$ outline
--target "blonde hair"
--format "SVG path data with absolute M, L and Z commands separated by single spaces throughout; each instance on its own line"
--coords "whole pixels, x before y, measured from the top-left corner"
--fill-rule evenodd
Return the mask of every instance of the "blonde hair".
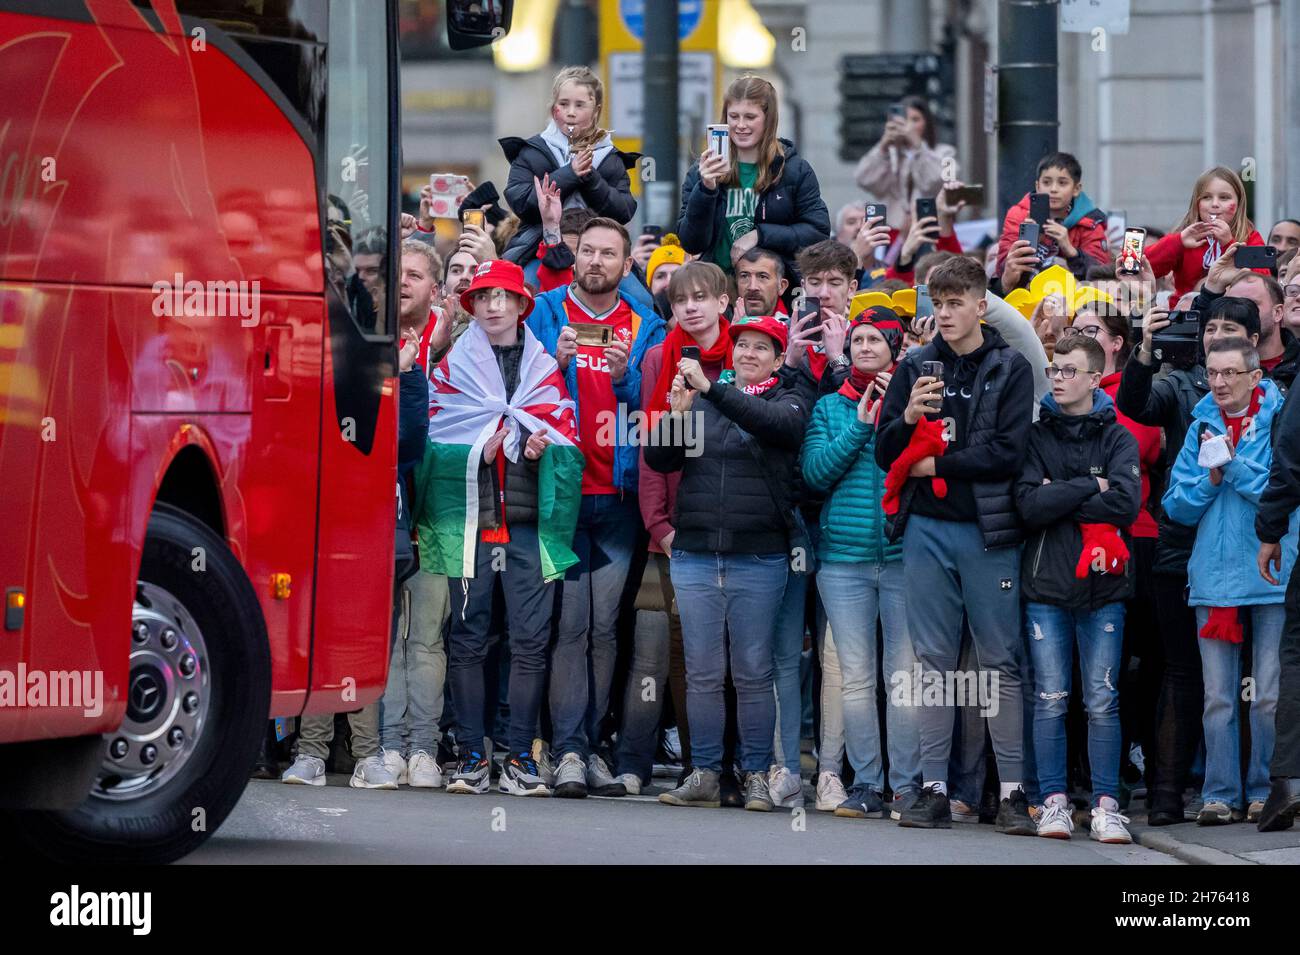
M 1246 214 L 1246 198 L 1244 185 L 1235 171 L 1223 166 L 1215 166 L 1203 173 L 1195 182 L 1190 199 L 1188 211 L 1174 231 L 1180 232 L 1199 220 L 1198 204 L 1202 194 L 1212 180 L 1217 178 L 1227 182 L 1237 197 L 1237 204 L 1230 226 L 1235 241 L 1244 243 L 1255 228 Z
M 748 74 L 732 82 L 726 91 L 722 107 L 720 123 L 727 124 L 729 107 L 735 102 L 752 101 L 759 106 L 765 117 L 763 134 L 758 147 L 758 174 L 754 189 L 756 193 L 761 193 L 779 181 L 783 172 L 784 162 L 784 150 L 777 137 L 778 115 L 778 98 L 775 88 L 769 81 Z M 733 149 L 730 153 L 730 169 L 726 178 L 720 181 L 720 186 L 739 183 L 738 157 L 737 151 Z M 773 163 L 779 159 L 780 163 L 773 170 Z
M 400 254 L 404 256 L 409 254 L 419 256 L 425 259 L 431 278 L 437 281 L 441 281 L 443 277 L 443 265 L 441 257 L 432 246 L 422 241 L 413 238 L 409 238 L 402 241 L 400 247 Z
M 595 109 L 592 128 L 585 132 L 581 132 L 571 140 L 570 149 L 575 151 L 592 146 L 601 141 L 607 134 L 607 130 L 599 127 L 599 119 L 603 106 L 603 85 L 596 73 L 586 66 L 567 66 L 557 73 L 553 82 L 550 108 L 553 113 L 558 101 L 561 90 L 566 83 L 573 83 L 587 88 L 593 97 Z

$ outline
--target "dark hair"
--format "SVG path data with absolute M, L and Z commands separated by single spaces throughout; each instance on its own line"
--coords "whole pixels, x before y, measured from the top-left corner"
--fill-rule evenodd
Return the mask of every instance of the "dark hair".
M 357 237 L 353 251 L 354 256 L 364 254 L 378 254 L 384 257 L 382 261 L 386 262 L 389 249 L 386 234 L 386 229 L 381 226 L 375 226 L 366 229 Z
M 561 235 L 569 235 L 580 234 L 589 221 L 597 216 L 587 207 L 577 206 L 564 210 L 561 215 L 559 229 Z
M 1088 371 L 1093 372 L 1102 372 L 1105 367 L 1105 351 L 1097 341 L 1087 336 L 1079 335 L 1074 335 L 1062 339 L 1055 345 L 1053 353 L 1054 359 L 1064 354 L 1082 351 L 1087 359 Z
M 1288 217 L 1277 220 L 1274 224 L 1273 227 L 1284 222 L 1293 224 L 1300 228 L 1300 220 Z M 1272 229 L 1270 229 L 1271 234 Z
M 718 266 L 710 262 L 692 261 L 684 264 L 673 272 L 670 278 L 666 294 L 670 304 L 684 300 L 694 291 L 701 290 L 711 297 L 719 298 L 728 292 L 728 284 L 726 275 Z
M 1258 352 L 1255 346 L 1246 338 L 1239 336 L 1231 336 L 1226 338 L 1216 339 L 1209 346 L 1207 355 L 1222 352 L 1234 351 L 1240 353 L 1243 357 L 1247 372 L 1258 370 L 1260 366 Z
M 1280 282 L 1271 275 L 1249 271 L 1238 276 L 1232 284 L 1245 280 L 1254 279 L 1260 280 L 1265 286 L 1274 305 L 1284 304 L 1285 294 Z
M 1086 281 L 1117 280 L 1117 275 L 1113 263 L 1101 263 L 1090 260 L 1087 267 L 1086 277 Z
M 784 262 L 779 254 L 760 246 L 755 246 L 742 255 L 737 262 L 737 267 L 741 262 L 756 264 L 761 260 L 766 259 L 774 263 L 774 271 L 778 282 L 785 277 L 785 269 Z
M 623 241 L 625 258 L 631 254 L 631 242 L 629 234 L 622 224 L 611 218 L 595 216 L 590 219 L 582 228 L 579 234 L 579 239 L 588 232 L 598 228 L 611 229 L 619 233 Z
M 1257 304 L 1253 301 L 1243 297 L 1226 295 L 1214 300 L 1207 311 L 1204 320 L 1205 324 L 1214 319 L 1230 320 L 1246 329 L 1246 337 L 1260 335 L 1261 322 Z
M 915 264 L 914 277 L 918 283 L 924 283 L 931 270 L 935 267 L 958 254 L 947 250 L 940 250 L 936 249 L 920 257 Z
M 900 279 L 883 279 L 871 286 L 871 291 L 877 291 L 888 294 L 892 294 L 892 292 L 912 288 L 908 283 Z
M 923 97 L 912 95 L 903 97 L 899 102 L 903 107 L 915 109 L 923 115 L 924 124 L 923 138 L 928 146 L 933 149 L 936 144 L 936 137 L 935 120 L 928 101 Z
M 1095 300 L 1080 307 L 1075 317 L 1075 321 L 1087 314 L 1096 317 L 1107 333 L 1121 339 L 1123 344 L 1115 359 L 1115 371 L 1122 371 L 1130 356 L 1132 349 L 1129 320 L 1112 304 L 1099 300 Z
M 1058 168 L 1063 170 L 1077 183 L 1082 181 L 1082 169 L 1080 163 L 1074 155 L 1064 152 L 1053 152 L 1043 157 L 1038 164 L 1035 179 L 1040 178 L 1049 169 Z
M 796 262 L 800 276 L 804 277 L 821 272 L 831 271 L 843 273 L 851 280 L 856 276 L 858 267 L 856 255 L 850 247 L 831 238 L 811 245 L 799 252 Z
M 946 294 L 974 292 L 982 298 L 988 287 L 988 278 L 982 266 L 964 255 L 954 257 L 935 266 L 930 272 L 927 282 L 932 299 Z

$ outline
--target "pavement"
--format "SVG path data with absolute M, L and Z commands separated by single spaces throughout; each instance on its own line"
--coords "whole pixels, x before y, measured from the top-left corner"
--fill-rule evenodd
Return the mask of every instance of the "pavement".
M 987 825 L 957 825 L 949 830 L 906 830 L 887 820 L 846 819 L 814 811 L 810 797 L 807 812 L 679 808 L 659 804 L 655 795 L 574 800 L 514 797 L 494 792 L 476 797 L 429 790 L 374 791 L 349 788 L 347 775 L 331 775 L 325 787 L 291 786 L 274 781 L 252 780 L 238 806 L 216 834 L 181 864 L 496 863 L 546 862 L 564 864 L 971 864 L 1176 865 L 1183 861 L 1153 845 L 1109 846 L 1090 841 L 1084 828 L 1068 842 L 1002 835 Z
M 1223 826 L 1201 827 L 1192 822 L 1155 828 L 1147 826 L 1145 811 L 1132 810 L 1129 814 L 1131 820 L 1130 831 L 1139 845 L 1168 854 L 1179 860 L 1190 864 L 1233 865 L 1260 864 L 1291 865 L 1300 864 L 1300 827 L 1273 833 L 1260 833 L 1255 825 L 1242 823 Z

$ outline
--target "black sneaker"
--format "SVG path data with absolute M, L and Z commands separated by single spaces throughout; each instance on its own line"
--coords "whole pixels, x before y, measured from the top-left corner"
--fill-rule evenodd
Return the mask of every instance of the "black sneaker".
M 1010 797 L 1001 800 L 995 823 L 997 831 L 1005 834 L 1031 836 L 1037 835 L 1037 826 L 1030 816 L 1027 798 L 1022 789 L 1016 789 Z
M 734 772 L 726 771 L 721 774 L 719 778 L 720 802 L 722 807 L 733 808 L 743 808 L 745 804 L 739 781 Z
M 520 796 L 535 796 L 546 797 L 551 795 L 551 790 L 545 783 L 540 770 L 530 751 L 511 757 L 503 766 L 499 783 L 499 790 L 504 793 Z
M 899 823 L 900 828 L 947 829 L 952 827 L 951 809 L 948 796 L 934 787 L 922 789 L 915 803 L 909 808 L 903 811 Z
M 884 803 L 881 794 L 864 783 L 856 783 L 848 790 L 846 800 L 833 810 L 836 816 L 855 818 L 883 818 L 886 814 Z
M 471 752 L 461 759 L 447 786 L 447 793 L 474 794 L 482 794 L 488 792 L 490 785 L 491 764 L 487 758 L 476 752 Z

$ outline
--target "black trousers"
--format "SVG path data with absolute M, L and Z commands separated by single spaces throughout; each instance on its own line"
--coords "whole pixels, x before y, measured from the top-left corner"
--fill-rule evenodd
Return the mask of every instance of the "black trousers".
M 1300 778 L 1300 575 L 1294 567 L 1288 583 L 1285 600 L 1286 618 L 1280 646 L 1280 671 L 1279 698 L 1275 718 L 1275 746 L 1270 768 L 1270 777 Z
M 1182 810 L 1182 795 L 1202 736 L 1203 684 L 1195 614 L 1187 604 L 1187 575 L 1152 574 L 1152 591 L 1161 643 L 1164 653 L 1164 669 L 1156 711 L 1154 767 L 1148 807 L 1178 811 Z

